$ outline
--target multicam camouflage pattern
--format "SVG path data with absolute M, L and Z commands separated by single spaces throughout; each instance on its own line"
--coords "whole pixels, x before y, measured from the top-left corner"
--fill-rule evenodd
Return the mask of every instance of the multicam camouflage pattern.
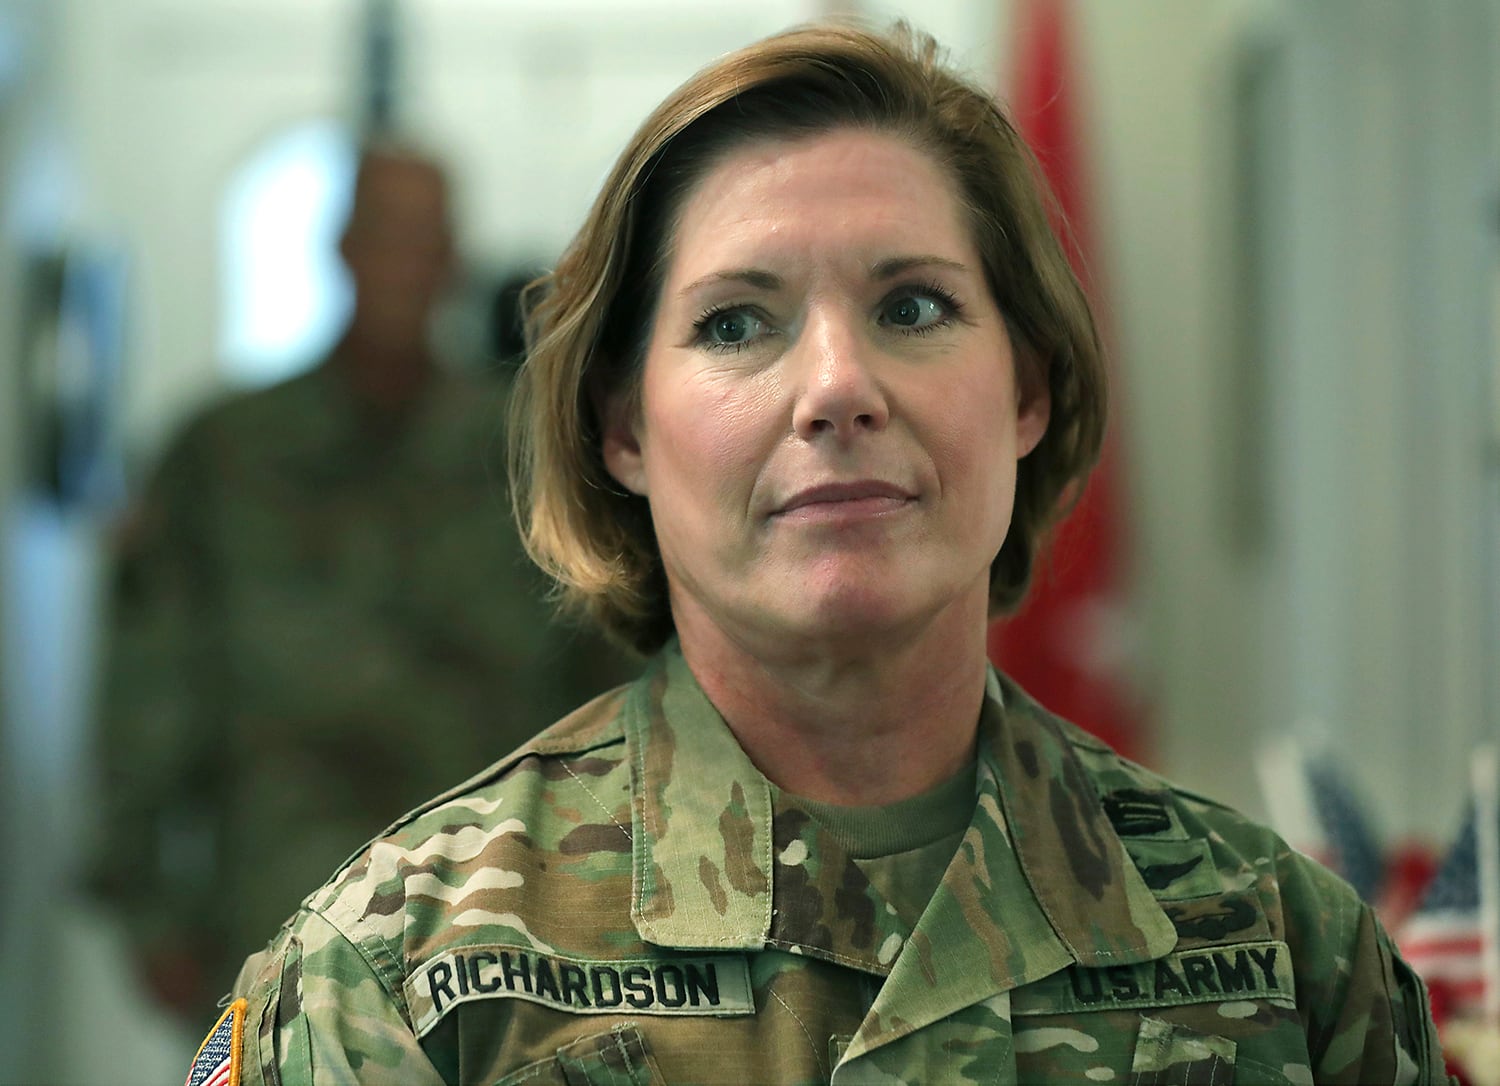
M 631 672 L 598 641 L 552 624 L 544 582 L 520 548 L 500 477 L 505 384 L 445 373 L 436 377 L 412 416 L 384 429 L 360 418 L 341 378 L 326 366 L 274 388 L 229 400 L 192 423 L 164 458 L 122 543 L 103 703 L 101 889 L 121 907 L 142 944 L 170 946 L 200 959 L 217 991 L 307 891 L 367 839 L 411 807 L 490 763 L 587 698 L 623 680 Z
M 976 812 L 928 908 L 909 929 L 832 837 L 757 772 L 670 646 L 634 685 L 596 699 L 491 769 L 412 814 L 352 859 L 243 969 L 235 990 L 251 1001 L 245 1057 L 248 1083 L 506 1083 L 1383 1083 L 1443 1080 L 1424 993 L 1368 910 L 1343 883 L 1235 813 L 1176 789 L 1041 710 L 1008 680 L 993 680 L 981 714 Z

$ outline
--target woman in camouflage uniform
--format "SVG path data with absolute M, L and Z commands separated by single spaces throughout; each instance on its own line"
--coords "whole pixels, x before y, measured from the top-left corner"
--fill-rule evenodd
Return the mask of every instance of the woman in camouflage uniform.
M 540 290 L 517 408 L 516 495 L 530 550 L 575 605 L 652 658 L 643 678 L 582 708 L 488 771 L 419 809 L 348 863 L 245 968 L 209 1051 L 247 1081 L 296 1083 L 1431 1082 L 1443 1076 L 1422 990 L 1371 913 L 1344 884 L 1235 812 L 1172 787 L 1047 712 L 985 661 L 985 624 L 1021 600 L 1041 537 L 1096 462 L 1106 406 L 1099 343 L 1089 308 L 1050 229 L 1034 162 L 991 99 L 938 64 L 932 42 L 821 26 L 778 36 L 723 59 L 690 80 L 647 120 L 619 161 L 578 237 Z

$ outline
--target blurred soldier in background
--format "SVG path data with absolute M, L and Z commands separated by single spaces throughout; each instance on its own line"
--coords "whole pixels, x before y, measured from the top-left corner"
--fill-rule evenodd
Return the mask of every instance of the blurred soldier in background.
M 503 486 L 503 386 L 436 367 L 427 346 L 429 318 L 454 265 L 446 179 L 436 164 L 392 146 L 364 152 L 341 250 L 356 289 L 353 315 L 340 343 L 315 371 L 263 391 L 230 399 L 197 418 L 172 444 L 122 535 L 102 706 L 100 765 L 104 819 L 94 881 L 125 918 L 149 987 L 166 1006 L 198 1012 L 229 984 L 238 965 L 343 858 L 411 806 L 480 769 L 622 674 L 620 659 L 593 636 L 552 625 L 542 582 L 516 539 Z

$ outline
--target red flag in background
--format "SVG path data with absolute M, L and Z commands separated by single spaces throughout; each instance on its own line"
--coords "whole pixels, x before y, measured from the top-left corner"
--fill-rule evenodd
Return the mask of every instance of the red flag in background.
M 1110 438 L 1083 497 L 1059 530 L 1039 564 L 1031 590 L 1019 614 L 990 628 L 989 656 L 1050 710 L 1093 732 L 1127 757 L 1141 759 L 1147 745 L 1128 682 L 1128 640 L 1123 608 L 1125 526 L 1118 443 Z M 1097 303 L 1096 285 L 1086 273 L 1084 258 L 1091 254 L 1090 218 L 1085 198 L 1086 174 L 1077 110 L 1078 88 L 1069 53 L 1068 22 L 1065 0 L 1017 0 L 1014 62 L 1015 83 L 1009 109 L 1012 120 L 1034 151 L 1056 195 L 1067 225 L 1056 224 L 1075 270 Z

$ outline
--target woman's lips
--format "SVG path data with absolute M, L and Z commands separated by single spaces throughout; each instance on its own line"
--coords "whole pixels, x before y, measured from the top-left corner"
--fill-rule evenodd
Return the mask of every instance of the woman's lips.
M 863 480 L 854 482 L 821 484 L 799 491 L 774 512 L 773 517 L 804 520 L 829 520 L 858 519 L 886 514 L 903 508 L 914 499 L 913 495 L 897 485 L 876 480 Z

